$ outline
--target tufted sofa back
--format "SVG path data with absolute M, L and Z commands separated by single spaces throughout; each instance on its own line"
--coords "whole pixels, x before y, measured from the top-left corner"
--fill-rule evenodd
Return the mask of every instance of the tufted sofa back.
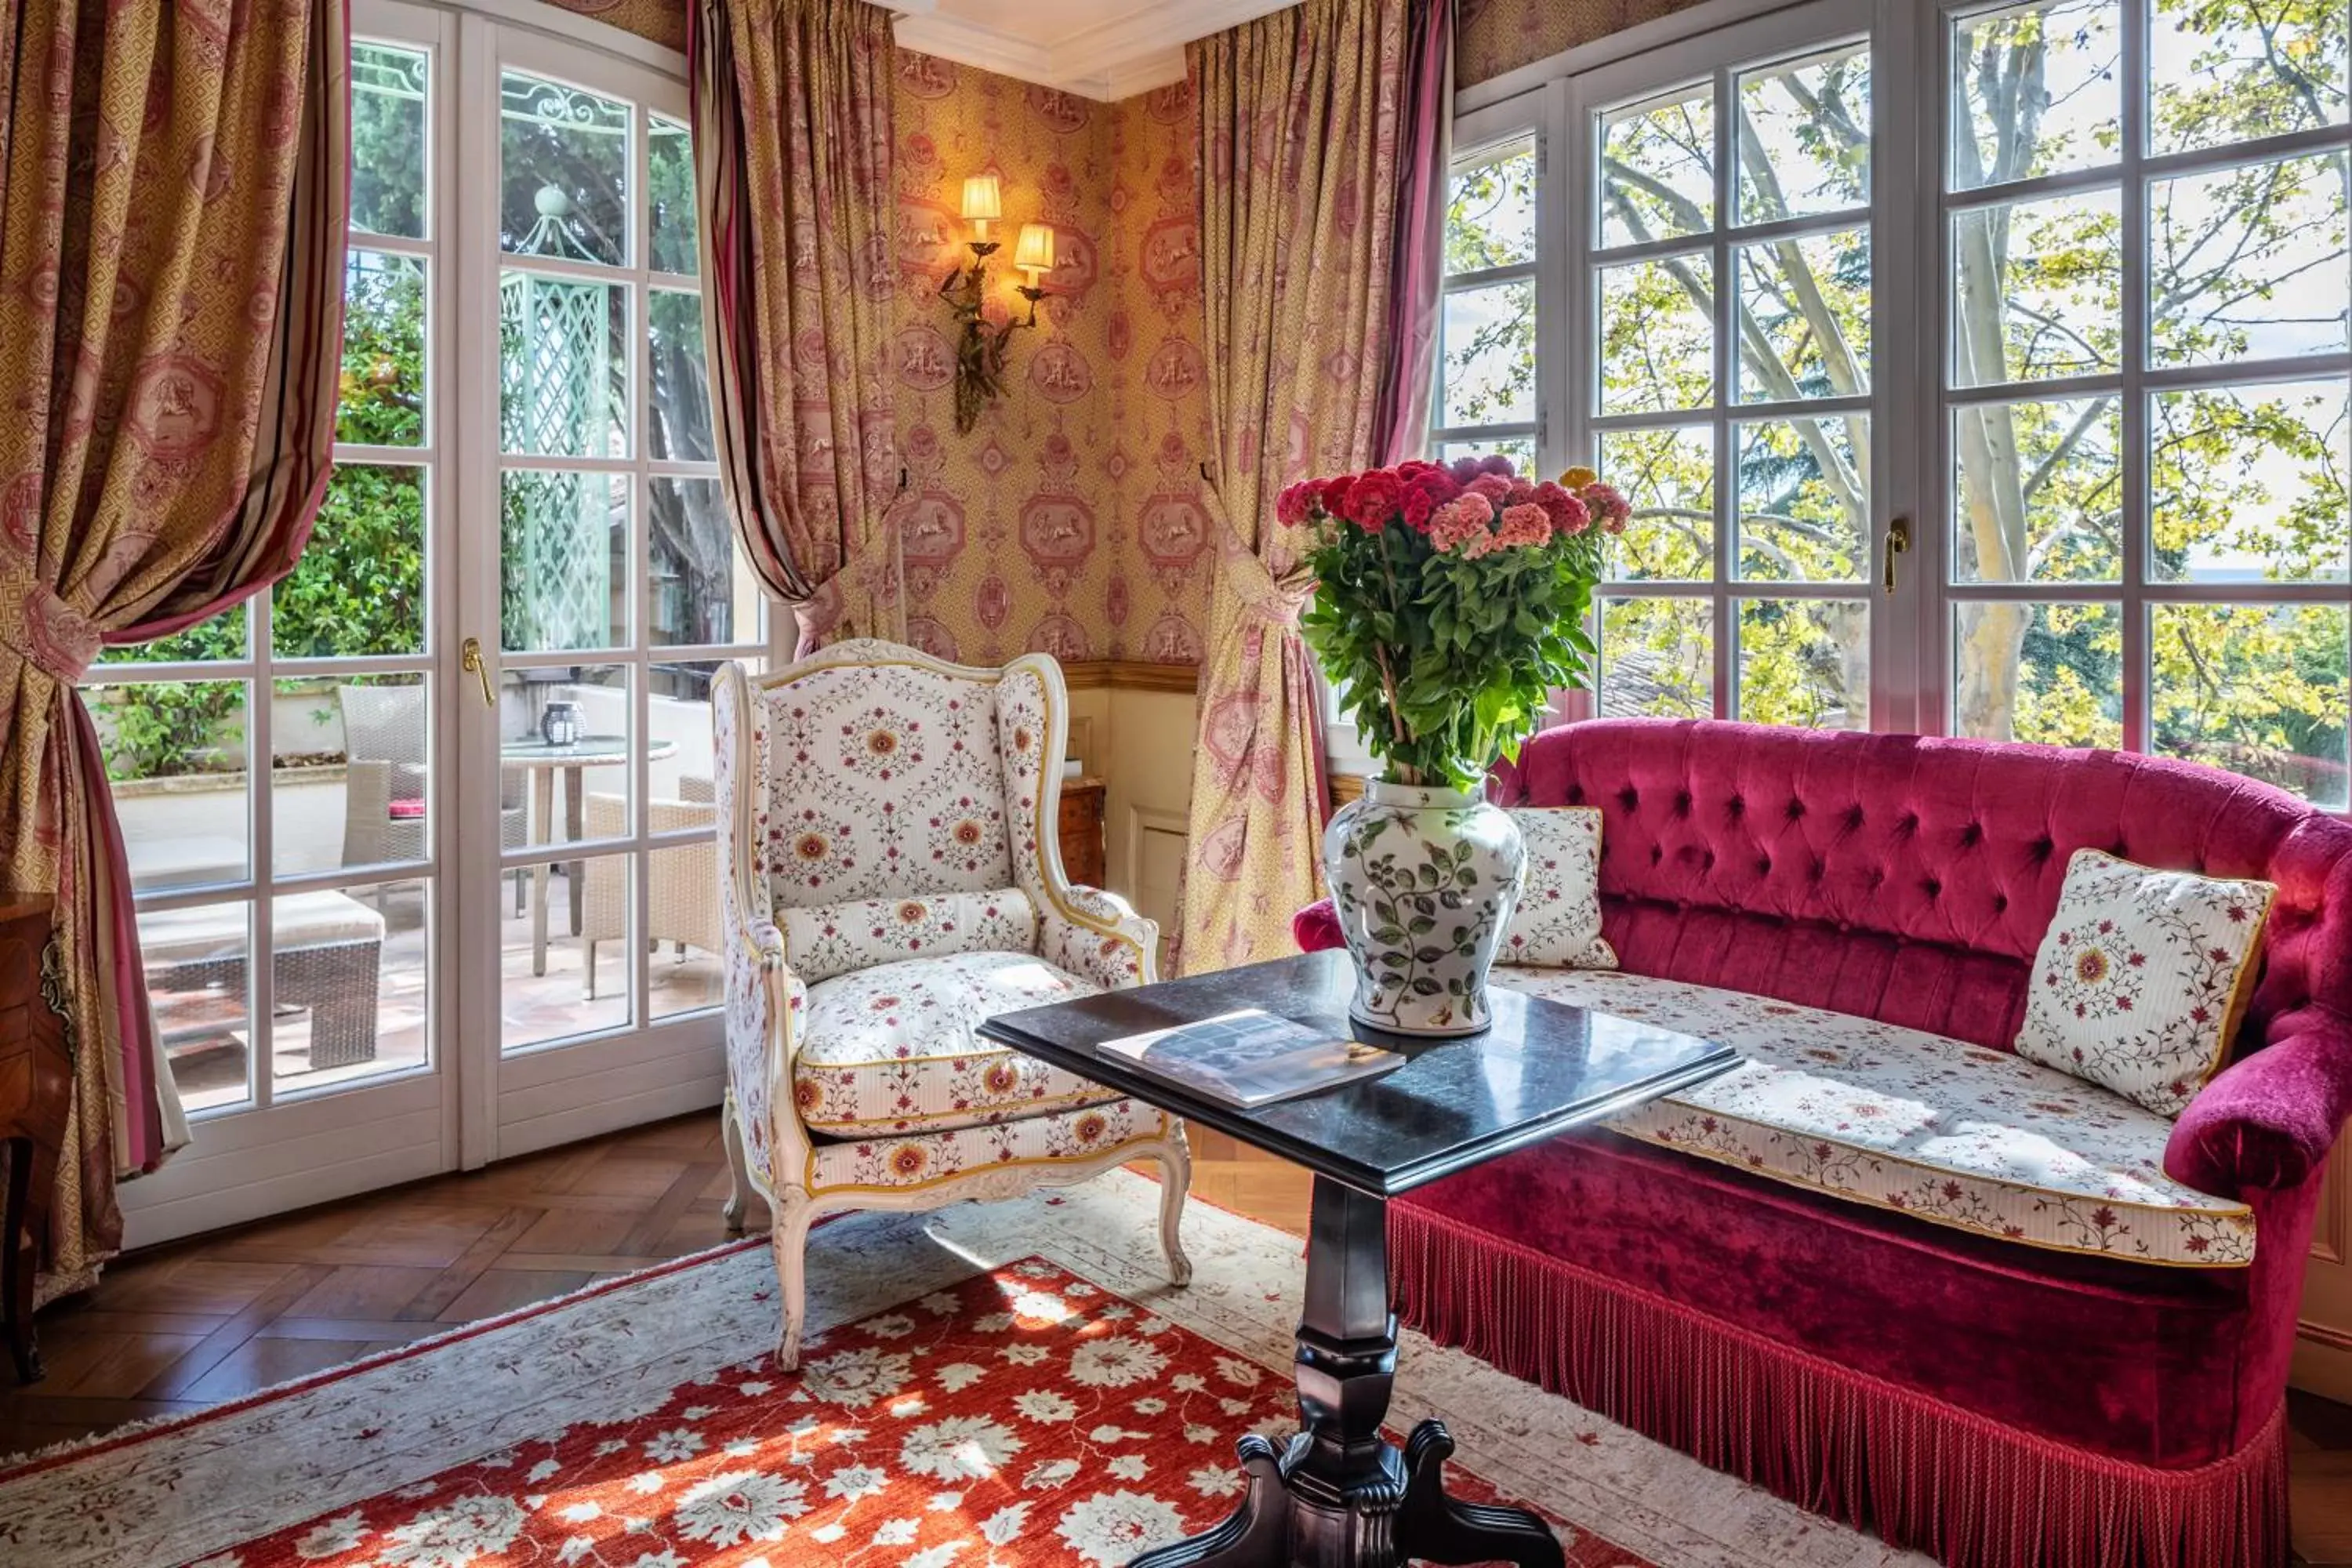
M 1489 795 L 1503 805 L 1596 805 L 1604 812 L 1601 879 L 1605 932 L 1628 971 L 1763 994 L 2008 1048 L 2021 1021 L 2030 963 L 2054 910 L 2071 854 L 2087 846 L 2159 868 L 2267 879 L 2280 888 L 2241 1050 L 2259 1045 L 2278 1020 L 2314 1005 L 2352 1016 L 2352 826 L 2273 788 L 2196 764 L 2118 753 L 1885 734 L 1811 731 L 1715 721 L 1602 720 L 1550 730 L 1529 740 L 1517 763 L 1497 766 Z

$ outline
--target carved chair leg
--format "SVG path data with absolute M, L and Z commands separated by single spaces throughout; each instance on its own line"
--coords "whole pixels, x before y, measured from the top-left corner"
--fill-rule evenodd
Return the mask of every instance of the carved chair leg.
M 730 1193 L 722 1206 L 722 1218 L 730 1235 L 740 1234 L 742 1228 L 750 1182 L 737 1106 L 730 1089 L 722 1106 L 722 1138 L 730 1171 Z
M 1181 1244 L 1180 1225 L 1189 1189 L 1191 1164 L 1188 1142 L 1181 1122 L 1170 1127 L 1170 1134 L 1159 1157 L 1161 1180 L 1160 1235 L 1172 1285 L 1180 1289 L 1189 1286 L 1193 1268 Z
M 780 1325 L 776 1365 L 780 1373 L 797 1371 L 805 1314 L 805 1247 L 807 1236 L 814 1215 L 813 1199 L 800 1188 L 787 1188 L 779 1194 L 772 1231 L 772 1248 L 779 1279 Z

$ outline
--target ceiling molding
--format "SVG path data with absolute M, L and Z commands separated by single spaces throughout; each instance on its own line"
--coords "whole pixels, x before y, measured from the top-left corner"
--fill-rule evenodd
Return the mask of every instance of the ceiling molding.
M 1181 6 L 1160 0 L 1094 0 L 1090 9 L 1118 8 L 1110 18 L 1072 30 L 1054 6 L 1009 0 L 898 0 L 895 36 L 900 47 L 1102 101 L 1117 101 L 1184 79 L 1184 44 L 1283 8 L 1294 0 L 1201 0 Z

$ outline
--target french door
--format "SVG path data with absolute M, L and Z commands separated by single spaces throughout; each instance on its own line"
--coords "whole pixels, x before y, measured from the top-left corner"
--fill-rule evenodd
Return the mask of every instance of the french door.
M 160 645 L 112 653 L 89 686 L 125 829 L 150 990 L 194 1141 L 160 1173 L 122 1189 L 131 1244 L 142 1244 L 507 1155 L 718 1101 L 721 1079 L 708 681 L 719 660 L 768 654 L 761 599 L 736 562 L 710 458 L 685 99 L 672 62 L 623 42 L 616 54 L 449 7 L 360 0 L 353 12 L 353 180 L 336 468 L 310 550 L 274 593 Z

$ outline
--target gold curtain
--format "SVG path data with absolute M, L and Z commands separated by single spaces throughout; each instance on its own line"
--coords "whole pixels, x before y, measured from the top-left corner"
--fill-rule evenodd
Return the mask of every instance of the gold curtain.
M 94 728 L 75 688 L 101 645 L 145 642 L 205 619 L 281 577 L 299 559 L 330 471 L 341 325 L 341 261 L 348 188 L 348 48 L 343 0 L 211 0 L 103 5 L 82 0 L 16 0 L 0 17 L 0 387 L 10 403 L 0 426 L 0 694 L 10 718 L 0 745 L 0 879 L 15 889 L 57 895 L 57 944 L 76 1050 L 77 1083 L 40 1296 L 84 1285 L 120 1242 L 117 1176 L 152 1168 L 186 1136 L 148 1011 L 122 849 Z
M 1188 64 L 1199 107 L 1199 173 L 1208 399 L 1217 453 L 1210 495 L 1219 547 L 1208 616 L 1179 958 L 1188 973 L 1287 954 L 1291 913 L 1319 896 L 1319 836 L 1326 799 L 1318 688 L 1297 621 L 1313 586 L 1272 510 L 1279 490 L 1300 478 L 1356 470 L 1382 459 L 1379 392 L 1389 337 L 1413 14 L 1423 0 L 1310 0 L 1189 46 Z
M 893 146 L 897 69 L 890 14 L 862 0 L 697 0 L 688 42 L 698 179 L 718 457 L 746 556 L 769 590 L 794 605 L 803 649 L 840 636 L 894 635 L 899 607 L 888 525 L 899 472 L 887 348 L 894 326 L 896 199 Z

